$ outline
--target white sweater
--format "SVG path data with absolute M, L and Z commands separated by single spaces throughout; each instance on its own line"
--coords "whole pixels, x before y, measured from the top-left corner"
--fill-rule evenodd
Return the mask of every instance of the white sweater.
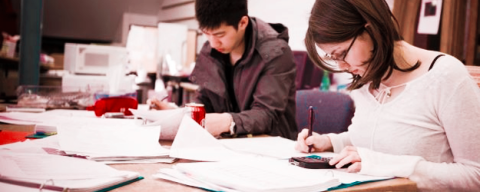
M 340 152 L 345 146 L 350 145 L 356 146 L 362 161 L 360 174 L 387 176 L 406 177 L 417 183 L 417 187 L 422 191 L 480 191 L 480 89 L 470 76 L 462 63 L 452 56 L 446 55 L 438 59 L 432 69 L 427 73 L 408 83 L 403 91 L 394 99 L 381 105 L 368 90 L 368 84 L 357 90 L 352 91 L 351 95 L 356 104 L 356 110 L 348 132 L 340 134 L 329 134 L 335 152 Z

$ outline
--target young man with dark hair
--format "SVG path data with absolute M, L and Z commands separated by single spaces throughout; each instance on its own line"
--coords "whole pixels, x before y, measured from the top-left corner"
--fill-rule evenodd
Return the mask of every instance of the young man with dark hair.
M 195 67 L 190 77 L 191 81 L 200 86 L 195 101 L 204 104 L 206 112 L 206 129 L 214 136 L 229 134 L 233 135 L 266 134 L 283 137 L 295 140 L 297 136 L 297 128 L 295 118 L 295 83 L 296 67 L 291 49 L 288 45 L 288 29 L 281 24 L 268 24 L 259 19 L 248 16 L 247 0 L 196 0 L 195 9 L 200 28 L 208 40 L 204 45 L 197 59 Z M 156 102 L 164 106 L 166 103 Z

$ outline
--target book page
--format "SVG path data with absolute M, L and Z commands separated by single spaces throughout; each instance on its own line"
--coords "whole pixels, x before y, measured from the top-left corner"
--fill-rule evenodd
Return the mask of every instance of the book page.
M 267 160 L 245 161 L 202 162 L 198 163 L 183 163 L 179 164 L 174 168 L 189 174 L 198 179 L 219 185 L 242 191 L 280 191 L 291 190 L 306 191 L 322 191 L 340 184 L 338 180 L 322 171 L 306 169 L 288 164 L 287 162 L 275 160 Z

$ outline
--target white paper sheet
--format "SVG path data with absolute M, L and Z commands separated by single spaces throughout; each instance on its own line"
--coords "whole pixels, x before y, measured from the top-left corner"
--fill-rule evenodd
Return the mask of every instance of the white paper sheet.
M 260 137 L 256 138 L 244 138 L 226 139 L 222 139 L 218 141 L 228 148 L 235 151 L 240 152 L 255 154 L 259 156 L 270 157 L 278 159 L 288 159 L 292 157 L 300 157 L 312 155 L 318 155 L 324 157 L 332 157 L 336 155 L 330 152 L 314 153 L 308 153 L 310 154 L 299 152 L 294 149 L 295 141 L 280 137 Z
M 279 137 L 242 138 L 226 139 L 215 139 L 210 133 L 200 126 L 188 116 L 185 116 L 182 120 L 179 130 L 170 150 L 170 156 L 179 158 L 203 161 L 217 161 L 234 160 L 240 158 L 261 158 L 284 159 L 288 159 L 291 157 L 297 157 L 313 155 L 317 155 L 327 157 L 333 157 L 335 153 L 312 153 L 308 154 L 299 152 L 294 149 L 295 141 Z
M 176 137 L 170 149 L 170 156 L 173 157 L 193 160 L 206 161 L 220 161 L 236 159 L 241 158 L 246 158 L 246 156 L 240 154 L 228 149 L 224 146 L 215 138 L 207 131 L 199 125 L 192 119 L 188 116 L 184 116 L 181 123 Z

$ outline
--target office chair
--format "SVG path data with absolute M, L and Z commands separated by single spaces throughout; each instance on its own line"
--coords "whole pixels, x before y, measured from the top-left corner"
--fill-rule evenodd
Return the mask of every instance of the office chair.
M 323 70 L 315 66 L 308 56 L 307 52 L 305 51 L 293 51 L 293 53 L 295 61 L 297 67 L 296 80 L 295 79 L 296 86 L 296 90 L 313 89 L 311 88 L 319 87 L 322 80 L 323 74 Z
M 354 103 L 350 96 L 346 94 L 337 92 L 325 92 L 317 89 L 311 90 L 298 90 L 296 93 L 296 118 L 299 131 L 308 127 L 308 110 L 309 106 L 313 106 L 315 113 L 315 117 L 313 127 L 313 131 L 321 134 L 330 133 L 339 133 L 347 131 L 354 113 Z

